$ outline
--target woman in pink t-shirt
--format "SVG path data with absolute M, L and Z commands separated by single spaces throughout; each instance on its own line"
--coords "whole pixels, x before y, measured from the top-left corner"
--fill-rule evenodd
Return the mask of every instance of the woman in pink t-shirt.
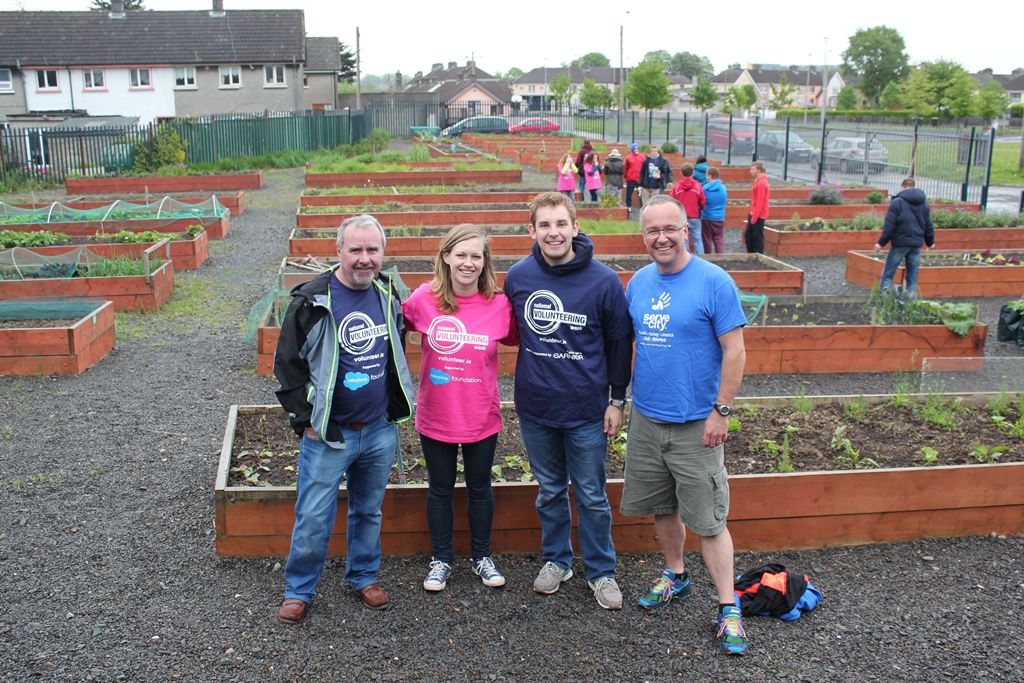
M 461 443 L 467 492 L 473 569 L 487 587 L 504 586 L 505 580 L 490 558 L 490 542 L 493 513 L 493 499 L 490 476 L 499 432 L 502 428 L 498 383 L 498 343 L 517 345 L 518 337 L 511 305 L 497 285 L 486 232 L 476 226 L 465 224 L 453 227 L 442 241 L 432 283 L 420 285 L 402 305 L 408 329 L 422 333 L 422 355 L 415 420 L 428 470 L 427 516 L 433 550 L 430 570 L 422 586 L 428 591 L 443 591 L 452 571 L 453 490 L 456 482 L 458 449 Z

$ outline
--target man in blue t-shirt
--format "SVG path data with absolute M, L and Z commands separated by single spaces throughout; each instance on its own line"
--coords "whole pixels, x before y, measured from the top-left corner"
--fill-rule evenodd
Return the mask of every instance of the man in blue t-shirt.
M 683 206 L 671 196 L 659 195 L 646 202 L 640 215 L 644 242 L 654 263 L 639 270 L 629 283 L 626 294 L 636 342 L 631 413 L 621 513 L 632 516 L 654 514 L 656 531 L 665 557 L 665 569 L 639 601 L 642 607 L 652 610 L 667 606 L 674 598 L 687 596 L 693 587 L 683 561 L 686 525 L 701 538 L 701 551 L 719 596 L 719 640 L 725 653 L 745 654 L 747 641 L 733 587 L 733 542 L 726 526 L 729 504 L 729 493 L 723 446 L 728 434 L 728 417 L 742 378 L 745 356 L 742 328 L 746 322 L 735 283 L 723 269 L 687 252 L 688 224 Z
M 293 625 L 305 619 L 319 580 L 336 514 L 339 484 L 346 476 L 348 500 L 346 578 L 366 607 L 384 610 L 391 601 L 376 580 L 381 558 L 380 538 L 381 508 L 397 444 L 394 423 L 409 419 L 412 413 L 412 386 L 403 350 L 404 325 L 399 298 L 389 279 L 380 276 L 386 236 L 377 219 L 365 214 L 344 220 L 337 234 L 338 266 L 295 288 L 282 327 L 275 358 L 274 371 L 281 385 L 276 394 L 289 415 L 293 430 L 301 437 L 294 530 L 285 573 L 285 598 L 279 609 L 279 620 Z
M 593 258 L 593 243 L 580 232 L 573 203 L 558 191 L 539 194 L 531 203 L 529 233 L 535 241 L 531 254 L 510 268 L 503 288 L 516 314 L 521 339 L 515 374 L 515 400 L 522 436 L 538 487 L 536 506 L 541 526 L 544 563 L 533 585 L 536 592 L 550 595 L 573 576 L 572 523 L 568 487 L 572 483 L 578 520 L 578 533 L 587 580 L 601 608 L 621 609 L 622 597 L 614 576 L 616 559 L 611 533 L 611 511 L 607 496 L 605 466 L 609 436 L 617 434 L 621 427 L 630 367 L 632 333 L 621 282 L 610 268 Z

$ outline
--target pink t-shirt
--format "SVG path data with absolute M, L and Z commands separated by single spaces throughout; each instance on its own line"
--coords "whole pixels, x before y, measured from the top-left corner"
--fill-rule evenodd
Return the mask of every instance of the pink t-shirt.
M 472 443 L 491 436 L 503 428 L 497 379 L 498 370 L 497 347 L 499 341 L 512 344 L 517 342 L 517 331 L 510 303 L 500 290 L 489 300 L 479 293 L 466 297 L 456 297 L 460 308 L 453 314 L 444 314 L 438 308 L 429 282 L 419 286 L 402 305 L 408 330 L 422 333 L 422 359 L 419 380 L 415 421 L 418 432 L 433 439 L 450 443 Z

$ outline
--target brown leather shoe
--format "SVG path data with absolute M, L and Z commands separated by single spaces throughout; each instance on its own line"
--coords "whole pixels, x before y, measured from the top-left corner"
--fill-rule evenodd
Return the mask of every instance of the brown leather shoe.
M 287 624 L 297 624 L 303 621 L 308 611 L 309 605 L 301 599 L 290 598 L 284 600 L 280 606 L 278 616 L 280 621 Z
M 381 587 L 379 583 L 374 583 L 358 591 L 363 604 L 368 608 L 376 610 L 383 610 L 388 608 L 390 604 L 390 599 L 387 593 Z

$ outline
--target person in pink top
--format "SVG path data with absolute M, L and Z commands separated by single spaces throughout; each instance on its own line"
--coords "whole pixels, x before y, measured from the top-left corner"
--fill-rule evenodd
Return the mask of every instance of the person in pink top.
M 585 187 L 589 191 L 590 201 L 598 201 L 598 194 L 602 186 L 602 181 L 600 173 L 601 167 L 599 158 L 595 152 L 590 152 L 585 156 L 584 167 Z
M 456 482 L 458 450 L 461 445 L 467 494 L 473 570 L 489 588 L 504 586 L 505 579 L 492 562 L 490 547 L 493 507 L 490 477 L 498 436 L 502 428 L 498 383 L 498 344 L 518 345 L 518 334 L 512 308 L 504 293 L 497 287 L 487 235 L 480 227 L 466 224 L 454 226 L 442 240 L 432 282 L 419 286 L 402 305 L 407 328 L 422 334 L 422 354 L 415 422 L 428 470 L 427 517 L 433 552 L 430 568 L 422 587 L 429 591 L 443 591 L 452 572 L 453 490 Z
M 558 164 L 558 181 L 557 190 L 568 197 L 573 200 L 576 187 L 577 169 L 571 153 L 566 153 Z

